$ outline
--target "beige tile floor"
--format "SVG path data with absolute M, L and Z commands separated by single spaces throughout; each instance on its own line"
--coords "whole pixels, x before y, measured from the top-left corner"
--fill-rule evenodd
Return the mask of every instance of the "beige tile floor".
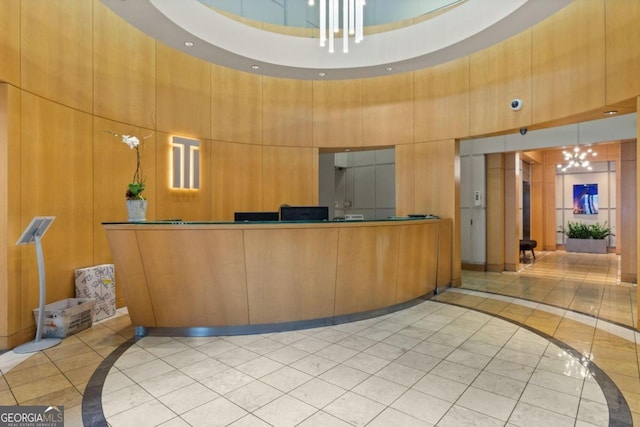
M 608 425 L 606 402 L 599 386 L 574 357 L 552 342 L 530 332 L 534 329 L 565 343 L 601 368 L 620 390 L 632 412 L 636 424 L 640 426 L 640 381 L 638 335 L 630 327 L 636 323 L 636 286 L 618 282 L 618 258 L 614 255 L 591 255 L 551 252 L 538 254 L 538 260 L 517 273 L 463 273 L 463 288 L 444 292 L 429 301 L 400 312 L 360 322 L 319 329 L 238 337 L 189 338 L 145 338 L 132 346 L 114 363 L 105 382 L 101 403 L 110 425 L 319 425 L 367 425 L 372 426 L 451 425 L 525 425 Z M 65 405 L 66 426 L 81 425 L 81 403 L 86 384 L 104 358 L 134 335 L 126 312 L 66 339 L 57 347 L 27 357 L 9 352 L 0 357 L 0 405 Z

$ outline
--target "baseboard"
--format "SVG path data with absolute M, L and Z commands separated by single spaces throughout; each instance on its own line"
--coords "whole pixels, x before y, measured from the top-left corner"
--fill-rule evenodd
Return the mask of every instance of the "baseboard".
M 486 267 L 485 264 L 466 263 L 462 263 L 461 268 L 464 270 L 482 272 L 486 271 Z

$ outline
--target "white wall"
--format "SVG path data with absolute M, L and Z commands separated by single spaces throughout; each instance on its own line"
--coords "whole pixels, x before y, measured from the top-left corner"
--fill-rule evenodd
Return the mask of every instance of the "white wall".
M 343 216 L 347 214 L 363 214 L 366 220 L 383 219 L 395 215 L 395 149 L 390 149 L 349 152 L 335 154 L 335 190 L 334 194 L 335 216 Z
M 461 232 L 462 239 L 461 256 L 464 263 L 484 264 L 486 259 L 486 196 L 485 158 L 484 154 L 460 156 L 461 179 L 460 188 L 460 210 Z M 475 201 L 475 191 L 479 192 L 479 206 Z
M 615 162 L 599 162 L 591 163 L 593 171 L 577 171 L 573 173 L 557 173 L 556 178 L 556 224 L 566 226 L 569 221 L 591 224 L 598 222 L 602 224 L 606 223 L 616 234 L 616 179 Z M 573 186 L 580 184 L 598 184 L 598 202 L 599 206 L 598 213 L 594 215 L 573 214 Z M 564 245 L 566 236 L 558 232 L 556 242 Z M 615 237 L 609 237 L 608 246 L 615 247 L 616 243 Z
M 334 201 L 335 183 L 335 179 L 334 168 L 335 158 L 333 153 L 321 153 L 319 156 L 319 206 L 328 206 L 329 210 L 329 218 L 333 218 L 335 215 Z

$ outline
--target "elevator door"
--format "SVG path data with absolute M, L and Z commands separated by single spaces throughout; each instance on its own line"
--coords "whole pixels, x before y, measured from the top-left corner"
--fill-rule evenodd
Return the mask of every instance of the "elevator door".
M 522 220 L 523 240 L 530 240 L 530 183 L 525 181 L 522 186 L 523 196 L 522 216 Z

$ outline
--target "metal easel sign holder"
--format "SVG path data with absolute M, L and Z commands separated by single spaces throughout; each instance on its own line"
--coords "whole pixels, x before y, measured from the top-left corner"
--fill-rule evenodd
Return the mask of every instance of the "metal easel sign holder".
M 39 307 L 35 340 L 26 343 L 16 347 L 13 351 L 18 354 L 30 353 L 50 348 L 57 345 L 61 342 L 61 338 L 41 338 L 44 320 L 44 316 L 46 293 L 46 281 L 44 263 L 44 259 L 42 250 L 41 239 L 52 223 L 55 217 L 51 216 L 44 216 L 42 217 L 34 217 L 29 225 L 25 230 L 16 245 L 21 245 L 34 243 L 36 247 L 36 251 L 39 277 Z

